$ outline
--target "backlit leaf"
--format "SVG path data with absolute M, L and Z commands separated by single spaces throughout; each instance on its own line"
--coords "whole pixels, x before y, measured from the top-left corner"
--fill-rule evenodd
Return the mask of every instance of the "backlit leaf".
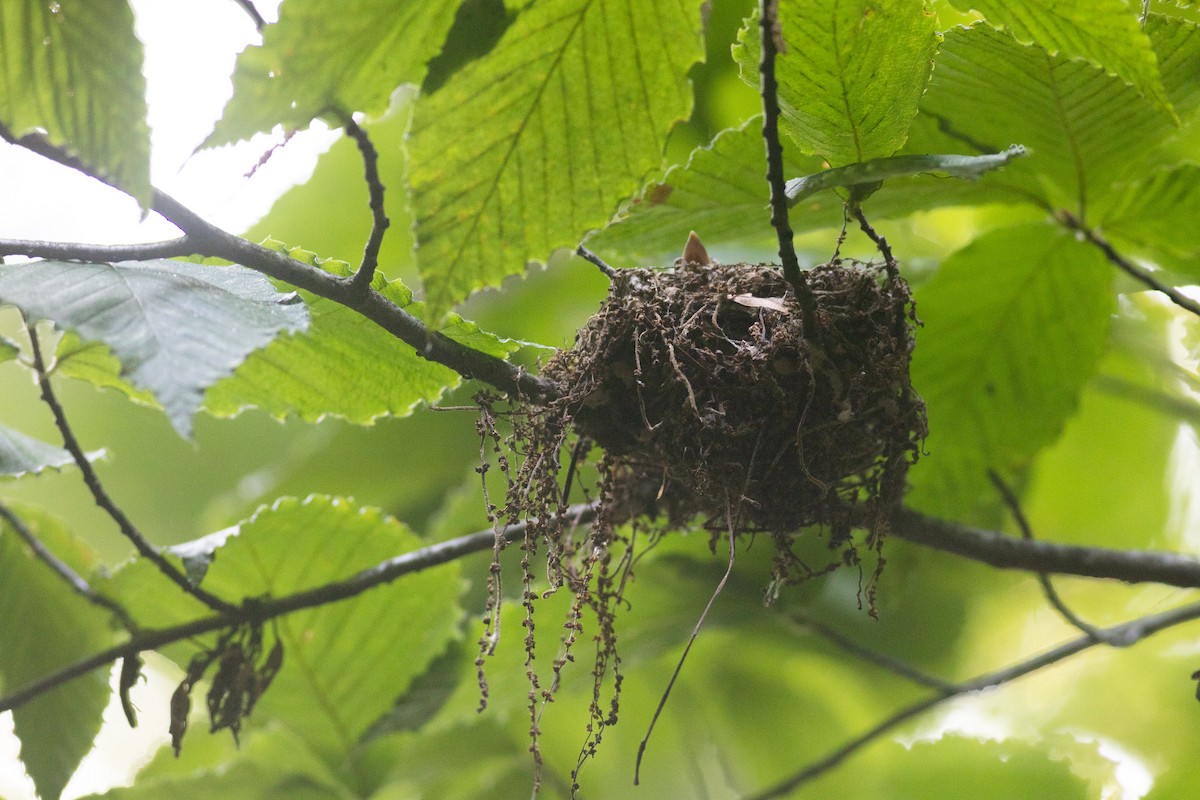
M 1170 103 L 1160 78 L 1154 52 L 1133 8 L 1122 0 L 951 0 L 963 11 L 975 9 L 983 13 L 989 23 L 1009 30 L 1019 41 L 1036 43 L 1050 54 L 1089 60 L 1093 64 L 1114 73 L 1162 108 L 1170 108 Z
M 547 259 L 553 249 L 575 245 L 588 230 L 602 226 L 648 171 L 660 165 L 667 135 L 676 122 L 687 117 L 692 101 L 687 71 L 703 54 L 698 1 L 631 0 L 620 4 L 599 0 L 546 0 L 523 11 L 488 55 L 467 65 L 435 93 L 418 101 L 413 123 L 410 172 L 420 267 L 432 318 L 477 289 L 524 269 L 528 261 Z
M 146 206 L 149 202 L 149 130 L 146 124 L 145 81 L 142 74 L 142 45 L 134 33 L 134 18 L 126 0 L 7 0 L 0 4 L 0 123 L 17 136 L 43 130 L 51 142 L 79 156 L 83 163 L 110 178 Z
M 252 45 L 239 55 L 233 76 L 234 92 L 206 146 L 219 146 L 283 125 L 286 130 L 304 129 L 315 118 L 335 109 L 344 113 L 365 112 L 377 115 L 386 109 L 389 96 L 401 83 L 421 83 L 427 61 L 438 53 L 454 16 L 457 3 L 420 0 L 350 0 L 331 4 L 322 0 L 289 0 L 281 6 L 279 21 L 264 28 L 262 45 Z
M 60 468 L 74 463 L 73 458 L 67 450 L 33 438 L 6 426 L 0 425 L 0 476 L 18 477 L 28 474 L 38 474 L 47 468 Z M 90 461 L 104 456 L 103 450 L 88 454 Z
M 779 4 L 779 21 L 786 48 L 777 59 L 778 96 L 785 130 L 806 154 L 817 154 L 836 167 L 892 155 L 904 142 L 929 76 L 939 39 L 935 19 L 918 0 L 805 0 Z M 735 52 L 744 81 L 759 86 L 760 36 L 757 18 L 741 30 Z
M 107 614 L 80 597 L 39 559 L 4 523 L 0 523 L 0 609 L 0 684 L 10 692 L 112 644 Z M 94 670 L 34 699 L 13 711 L 14 728 L 21 743 L 21 759 L 43 800 L 56 800 L 79 764 L 91 748 L 110 694 L 106 670 Z M 45 513 L 15 508 L 22 520 L 45 545 L 81 573 L 94 566 L 94 554 Z

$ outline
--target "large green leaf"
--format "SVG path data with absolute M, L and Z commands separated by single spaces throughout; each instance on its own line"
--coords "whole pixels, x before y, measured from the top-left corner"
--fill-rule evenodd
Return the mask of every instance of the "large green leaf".
M 1034 42 L 1051 54 L 1086 58 L 1095 65 L 1115 74 L 1163 109 L 1171 108 L 1159 74 L 1157 61 L 1148 37 L 1139 24 L 1137 12 L 1122 0 L 951 0 L 962 10 L 976 9 L 984 14 L 989 23 L 1009 30 L 1021 42 Z
M 454 16 L 457 3 L 420 0 L 352 0 L 330 4 L 321 0 L 291 0 L 282 5 L 278 22 L 266 27 L 262 45 L 248 47 L 238 58 L 233 77 L 234 92 L 206 146 L 226 144 L 281 125 L 288 130 L 302 129 L 317 117 L 332 110 L 378 114 L 386 109 L 389 96 L 401 83 L 421 83 L 428 60 L 438 53 Z
M 61 468 L 74 463 L 71 454 L 63 448 L 35 439 L 9 427 L 0 425 L 0 476 L 18 477 L 29 474 L 38 474 L 48 468 Z M 90 461 L 104 456 L 103 450 L 87 454 Z
M 922 0 L 807 0 L 779 4 L 779 20 L 786 49 L 777 60 L 780 107 L 786 130 L 806 154 L 817 154 L 836 167 L 892 155 L 904 142 L 929 77 L 939 40 L 935 17 L 926 11 Z M 761 46 L 757 18 L 741 30 L 735 52 L 744 80 L 758 87 Z
M 358 313 L 332 301 L 301 292 L 313 315 L 310 331 L 280 338 L 248 358 L 231 377 L 210 388 L 203 405 L 212 414 L 228 417 L 253 406 L 279 417 L 293 414 L 310 422 L 332 414 L 364 425 L 383 415 L 405 416 L 421 402 L 433 402 L 461 382 L 461 375 L 447 367 L 420 357 L 413 348 Z M 499 358 L 505 358 L 522 346 L 518 342 L 497 338 L 453 313 L 442 320 L 441 333 L 466 345 Z M 423 305 L 413 300 L 412 292 L 399 281 L 389 281 L 377 271 L 372 286 L 397 305 L 417 315 L 423 315 Z M 289 255 L 343 277 L 352 273 L 346 262 L 319 259 L 307 250 L 291 249 Z
M 134 32 L 134 21 L 127 0 L 8 0 L 0 5 L 0 122 L 17 136 L 43 130 L 52 142 L 77 154 L 85 164 L 103 174 L 147 206 L 149 201 L 149 130 L 146 123 L 145 82 L 142 72 L 142 46 Z
M 922 113 L 936 119 L 942 132 L 966 147 L 995 152 L 1016 141 L 1028 146 L 1031 156 L 1005 169 L 1005 182 L 1018 181 L 1022 175 L 1031 195 L 1050 189 L 1050 202 L 1067 204 L 1084 215 L 1093 201 L 1107 193 L 1112 182 L 1133 173 L 1152 146 L 1174 129 L 1171 119 L 1122 81 L 1085 62 L 1050 55 L 1037 46 L 1019 44 L 1013 37 L 981 24 L 947 32 L 927 94 L 922 101 Z
M 277 620 L 285 649 L 284 666 L 255 709 L 251 722 L 258 728 L 274 719 L 285 724 L 332 764 L 337 763 L 455 635 L 460 621 L 458 567 L 452 564 L 431 572 L 409 575 L 351 599 L 298 612 Z M 393 556 L 422 547 L 422 542 L 396 520 L 343 499 L 314 496 L 304 500 L 284 498 L 237 527 L 171 550 L 195 574 L 203 574 L 202 587 L 233 602 L 266 595 L 277 597 L 346 578 Z M 108 590 L 125 599 L 143 625 L 169 625 L 202 615 L 199 604 L 180 593 L 163 596 L 161 579 L 150 565 L 138 561 L 116 574 Z
M 308 312 L 295 294 L 280 294 L 268 280 L 252 270 L 236 266 L 212 267 L 169 261 L 98 263 L 42 261 L 0 267 L 0 304 L 16 305 L 28 321 L 49 320 L 61 329 L 74 331 L 83 340 L 104 342 L 121 363 L 122 372 L 135 387 L 152 391 L 178 433 L 189 437 L 192 417 L 207 387 L 232 371 L 254 350 L 266 344 L 281 331 L 302 331 L 308 324 Z
M 992 230 L 946 260 L 935 277 L 917 292 L 917 305 L 925 326 L 920 329 L 912 367 L 914 384 L 927 403 L 929 419 L 928 453 L 912 471 L 916 503 L 946 515 L 970 510 L 988 486 L 987 469 L 1007 472 L 1025 466 L 1037 451 L 1054 440 L 1076 408 L 1081 389 L 1092 374 L 1106 344 L 1113 303 L 1110 272 L 1099 252 L 1049 224 L 1036 223 Z
M 576 244 L 588 230 L 602 226 L 648 171 L 660 165 L 665 140 L 673 125 L 688 115 L 692 100 L 686 71 L 704 55 L 698 1 L 663 3 L 656 0 L 546 0 L 523 11 L 489 55 L 467 65 L 435 93 L 418 101 L 413 123 L 410 174 L 420 264 L 432 317 L 474 291 L 524 269 L 528 261 L 545 259 L 553 249 Z
M 0 653 L 0 684 L 7 690 L 16 689 L 112 644 L 107 614 L 80 597 L 28 549 L 24 542 L 0 522 Z M 91 748 L 110 695 L 106 670 L 95 670 L 33 700 L 13 711 L 14 730 L 21 741 L 21 759 L 43 800 L 56 800 L 83 757 Z M 35 535 L 60 558 L 85 575 L 95 564 L 95 556 L 56 521 L 43 513 L 17 507 L 16 511 Z

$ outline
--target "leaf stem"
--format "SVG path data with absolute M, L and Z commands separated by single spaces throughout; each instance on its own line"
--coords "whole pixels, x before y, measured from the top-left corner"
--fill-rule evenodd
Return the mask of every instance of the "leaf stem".
M 761 35 L 760 90 L 763 107 L 763 137 L 765 142 L 767 167 L 766 177 L 770 188 L 771 223 L 776 232 L 779 245 L 779 253 L 784 278 L 792 288 L 800 307 L 805 334 L 810 337 L 817 337 L 816 314 L 816 300 L 800 269 L 788 216 L 788 201 L 783 169 L 783 156 L 778 127 L 779 109 L 777 93 L 778 88 L 775 70 L 776 57 L 781 45 L 781 36 L 776 15 L 777 0 L 760 0 L 760 31 Z
M 213 610 L 229 613 L 236 611 L 236 606 L 191 583 L 185 574 L 168 561 L 156 547 L 151 544 L 107 493 L 69 425 L 66 415 L 53 390 L 42 353 L 38 335 L 33 325 L 27 324 L 31 345 L 32 361 L 43 400 L 50 409 L 66 449 L 71 455 L 96 503 L 117 525 L 122 534 L 133 544 L 139 554 L 150 561 L 169 579 L 186 592 Z

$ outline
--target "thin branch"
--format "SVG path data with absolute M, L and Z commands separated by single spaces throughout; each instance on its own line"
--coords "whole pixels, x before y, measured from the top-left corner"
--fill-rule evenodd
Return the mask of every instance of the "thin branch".
M 1200 304 L 1185 295 L 1177 289 L 1160 280 L 1150 271 L 1137 265 L 1119 253 L 1105 237 L 1096 230 L 1086 225 L 1076 216 L 1065 210 L 1061 210 L 1055 215 L 1059 222 L 1068 228 L 1082 235 L 1084 239 L 1102 251 L 1110 262 L 1136 280 L 1153 289 L 1163 293 L 1174 303 L 1190 313 L 1200 316 Z
M 810 630 L 850 654 L 862 660 L 880 667 L 917 684 L 943 692 L 952 691 L 956 685 L 951 682 L 929 675 L 890 655 L 866 647 L 856 642 L 835 629 L 805 615 L 795 614 L 792 619 L 798 626 Z
M 66 448 L 71 455 L 97 505 L 111 517 L 124 536 L 130 540 L 140 555 L 152 562 L 165 576 L 186 592 L 214 610 L 229 612 L 237 610 L 235 606 L 195 585 L 177 568 L 167 560 L 157 548 L 152 545 L 108 495 L 75 436 L 66 418 L 65 413 L 52 388 L 36 330 L 31 324 L 28 328 L 31 345 L 32 361 L 43 400 L 50 409 Z
M 935 694 L 900 709 L 867 731 L 842 745 L 823 757 L 810 763 L 787 779 L 761 792 L 749 796 L 744 800 L 765 800 L 784 796 L 836 767 L 859 750 L 905 722 L 953 698 L 996 687 L 1063 661 L 1100 643 L 1096 638 L 1086 635 L 1074 639 L 1010 666 L 949 687 Z M 1200 603 L 1195 603 L 1155 615 L 1150 615 L 1100 630 L 1104 639 L 1132 645 L 1168 628 L 1200 618 Z
M 1128 583 L 1156 583 L 1183 588 L 1200 588 L 1200 560 L 1175 553 L 1076 546 L 1035 540 L 1028 541 L 1003 534 L 925 515 L 909 509 L 901 509 L 893 519 L 891 533 L 914 543 L 962 556 L 999 568 L 1119 580 Z
M 597 267 L 601 272 L 611 280 L 617 276 L 617 270 L 605 262 L 597 255 L 580 244 L 576 249 L 575 253 Z
M 1101 635 L 1099 630 L 1082 619 L 1068 607 L 1056 590 L 1050 577 L 1045 571 L 1038 571 L 1037 576 L 1044 595 L 1052 607 L 1071 625 L 1083 633 L 1099 640 Z M 1034 539 L 1031 527 L 1014 492 L 995 471 L 988 469 L 988 476 L 1027 542 Z
M 80 244 L 33 240 L 0 240 L 0 257 L 10 255 L 21 255 L 39 258 L 96 262 L 107 262 L 131 260 L 137 261 L 186 256 L 196 252 L 193 243 L 186 235 L 170 240 L 157 242 L 122 245 L 98 244 Z
M 161 191 L 153 189 L 152 208 L 182 231 L 192 246 L 192 254 L 221 258 L 247 267 L 355 310 L 409 345 L 423 358 L 449 367 L 465 377 L 483 381 L 512 396 L 519 396 L 537 402 L 557 396 L 557 385 L 504 360 L 469 347 L 427 327 L 422 321 L 375 291 L 360 292 L 353 283 L 353 278 L 343 278 L 223 231 Z M 110 180 L 37 134 L 16 137 L 0 123 L 0 138 L 111 185 Z M 93 246 L 83 244 L 81 251 L 85 259 Z M 129 252 L 134 260 L 140 253 L 135 244 Z M 69 257 L 71 245 L 63 244 L 63 257 Z M 119 258 L 119 251 L 111 251 L 108 257 Z M 0 240 L 0 249 L 12 242 Z
M 497 533 L 490 528 L 400 555 L 359 572 L 349 578 L 275 599 L 265 598 L 219 613 L 167 628 L 142 630 L 135 633 L 129 640 L 76 662 L 0 698 L 0 713 L 14 709 L 75 678 L 124 658 L 228 627 L 240 623 L 265 621 L 294 612 L 348 599 L 403 576 L 423 571 L 493 547 Z M 565 516 L 583 522 L 590 521 L 596 512 L 596 503 L 569 506 Z M 502 535 L 509 543 L 523 537 L 529 523 L 519 522 L 502 529 Z
M 385 188 L 380 178 L 378 168 L 378 153 L 367 133 L 354 120 L 350 114 L 339 114 L 347 135 L 354 140 L 361 154 L 364 167 L 364 179 L 368 187 L 369 205 L 372 215 L 372 229 L 365 247 L 361 263 L 352 280 L 352 284 L 360 291 L 365 291 L 370 286 L 378 264 L 378 258 L 383 239 L 390 222 L 386 214 L 384 202 Z
M 763 137 L 765 142 L 767 166 L 766 176 L 770 189 L 771 223 L 777 234 L 783 276 L 794 292 L 800 307 L 806 336 L 815 337 L 818 329 L 816 325 L 816 300 L 800 269 L 789 221 L 782 148 L 778 128 L 779 110 L 775 69 L 776 56 L 782 47 L 782 38 L 776 15 L 777 0 L 761 0 L 759 5 L 761 44 L 760 74 L 761 78 L 760 91 L 763 107 Z
M 246 12 L 251 18 L 255 25 L 256 29 L 261 32 L 266 25 L 266 21 L 257 9 L 251 0 L 234 0 L 234 2 Z
M 0 516 L 33 552 L 35 556 L 41 560 L 77 593 L 89 602 L 114 614 L 125 628 L 131 631 L 137 627 L 132 617 L 122 605 L 112 599 L 98 593 L 69 565 L 60 559 L 41 542 L 16 514 L 0 502 Z
M 886 269 L 889 277 L 893 279 L 897 278 L 897 264 L 890 246 L 884 237 L 876 232 L 867 219 L 863 211 L 860 203 L 852 199 L 848 204 L 850 212 L 859 223 L 861 229 L 872 241 L 884 257 Z

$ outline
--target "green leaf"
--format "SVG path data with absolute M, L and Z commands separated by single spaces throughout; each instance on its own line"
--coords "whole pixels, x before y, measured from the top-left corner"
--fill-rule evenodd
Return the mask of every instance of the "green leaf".
M 1083 212 L 1108 191 L 1111 183 L 1135 172 L 1152 146 L 1175 129 L 1168 115 L 1160 112 L 1122 81 L 1085 62 L 1049 55 L 1039 47 L 1019 44 L 1014 38 L 982 24 L 947 32 L 929 88 L 922 102 L 922 113 L 936 121 L 942 133 L 972 149 L 994 152 L 1015 141 L 1026 145 L 1031 156 L 1005 170 L 1005 182 L 1023 183 L 1034 198 L 1050 190 L 1052 204 L 1067 203 Z
M 68 450 L 35 439 L 9 427 L 0 425 L 0 475 L 18 477 L 28 474 L 39 474 L 46 468 L 58 469 L 75 463 Z M 104 450 L 87 453 L 89 462 L 105 457 Z
M 1169 110 L 1171 106 L 1159 75 L 1155 54 L 1134 10 L 1122 0 L 950 0 L 964 12 L 973 8 L 983 13 L 990 24 L 1007 29 L 1022 43 L 1035 43 L 1052 55 L 1060 54 L 1069 58 L 1083 58 L 1106 71 L 1114 73 L 1161 109 Z
M 852 188 L 852 195 L 855 189 L 866 189 L 870 194 L 884 181 L 892 178 L 922 174 L 940 174 L 972 180 L 977 179 L 987 172 L 1002 167 L 1015 158 L 1026 155 L 1026 149 L 1020 145 L 1014 145 L 999 153 L 971 156 L 948 154 L 939 155 L 931 154 L 894 156 L 827 170 L 787 181 L 786 189 L 789 205 L 794 205 L 815 193 L 832 188 Z
M 489 55 L 467 65 L 434 94 L 419 100 L 412 125 L 410 174 L 420 265 L 432 318 L 477 289 L 524 269 L 528 261 L 545 259 L 555 248 L 575 245 L 589 229 L 602 226 L 648 171 L 660 166 L 666 137 L 675 123 L 689 116 L 692 100 L 687 70 L 703 56 L 699 3 L 634 0 L 620 4 L 583 0 L 546 0 L 521 13 Z
M 300 611 L 279 619 L 277 626 L 285 646 L 284 666 L 255 709 L 251 722 L 257 730 L 275 719 L 296 733 L 330 763 L 336 763 L 456 635 L 460 619 L 458 566 L 451 564 L 429 572 L 412 574 L 348 600 Z M 345 578 L 403 552 L 419 549 L 424 543 L 393 518 L 345 499 L 313 496 L 303 500 L 283 498 L 235 528 L 171 550 L 174 556 L 183 555 L 196 567 L 209 560 L 202 587 L 233 602 L 263 596 L 279 597 Z M 143 625 L 170 625 L 201 615 L 204 610 L 190 597 L 163 598 L 153 567 L 138 560 L 114 576 L 110 591 L 125 599 Z
M 337 416 L 364 425 L 383 415 L 407 416 L 422 402 L 431 403 L 461 382 L 461 376 L 449 368 L 420 357 L 415 350 L 357 312 L 329 300 L 301 292 L 313 315 L 310 331 L 282 337 L 249 357 L 232 376 L 210 388 L 203 405 L 214 416 L 231 416 L 253 406 L 280 418 L 292 414 L 311 422 L 326 416 Z M 473 324 L 452 313 L 444 319 L 440 332 L 468 346 L 503 359 L 521 347 L 520 343 L 486 334 Z M 389 281 L 377 271 L 372 286 L 395 304 L 419 316 L 424 314 L 423 304 L 413 301 L 412 292 L 399 281 Z M 309 252 L 268 242 L 298 259 L 343 277 L 352 270 L 345 262 L 319 259 Z
M 1101 227 L 1106 235 L 1135 247 L 1137 251 L 1172 269 L 1182 271 L 1193 277 L 1200 275 L 1200 232 L 1194 223 L 1200 212 L 1200 165 L 1184 164 L 1147 175 L 1125 186 L 1113 206 L 1101 213 Z
M 0 681 L 7 690 L 15 690 L 112 644 L 107 614 L 80 597 L 29 550 L 25 543 L 0 522 L 0 609 Z M 21 742 L 21 759 L 43 800 L 56 800 L 83 757 L 90 751 L 110 695 L 107 672 L 96 669 L 13 710 L 14 729 Z M 95 563 L 94 555 L 55 520 L 42 512 L 16 508 L 23 521 L 50 550 L 83 574 Z
M 335 110 L 348 114 L 362 111 L 374 115 L 384 112 L 393 91 L 403 83 L 421 83 L 426 70 L 426 62 L 438 53 L 453 20 L 457 3 L 416 0 L 353 0 L 332 4 L 319 0 L 290 0 L 281 6 L 278 22 L 265 28 L 262 45 L 249 47 L 238 57 L 233 77 L 234 91 L 219 122 L 203 146 L 212 147 L 233 142 L 282 124 L 285 130 L 303 129 L 315 118 Z
M 892 155 L 904 142 L 928 80 L 940 37 L 936 31 L 936 18 L 925 10 L 922 0 L 809 0 L 779 4 L 779 22 L 787 49 L 777 58 L 778 96 L 785 129 L 805 153 L 820 155 L 833 165 L 856 163 Z M 743 79 L 755 87 L 759 85 L 760 36 L 757 17 L 740 31 L 735 53 Z
M 914 384 L 927 403 L 930 429 L 925 455 L 911 472 L 917 504 L 947 515 L 969 511 L 988 486 L 986 471 L 990 468 L 1005 474 L 1027 465 L 1034 454 L 1058 437 L 1067 419 L 1076 411 L 1079 395 L 1105 349 L 1113 306 L 1110 269 L 1097 251 L 1050 224 L 1034 223 L 990 231 L 947 259 L 935 277 L 917 292 L 917 308 L 924 325 L 919 331 L 912 367 Z
M 1194 79 L 1200 68 L 1200 25 L 1152 14 L 1147 20 L 1145 31 L 1155 51 L 1163 84 L 1177 114 L 1182 119 L 1188 119 L 1200 105 L 1200 83 Z
M 149 205 L 149 130 L 146 123 L 145 82 L 142 72 L 142 45 L 134 33 L 134 19 L 126 0 L 65 0 L 59 3 L 42 0 L 8 0 L 0 5 L 0 123 L 16 137 L 43 130 L 53 144 L 67 149 L 136 198 L 144 207 Z
M 74 330 L 82 340 L 104 342 L 122 364 L 122 374 L 136 387 L 154 392 L 176 431 L 184 438 L 190 435 L 191 419 L 206 388 L 238 366 L 250 352 L 266 344 L 282 330 L 295 331 L 306 328 L 309 314 L 294 294 L 280 294 L 268 280 L 251 270 L 240 267 L 207 267 L 188 263 L 159 260 L 111 264 L 46 261 L 0 267 L 0 304 L 16 305 L 28 321 L 49 320 L 62 330 Z
M 721 132 L 709 146 L 695 149 L 686 165 L 673 166 L 659 182 L 652 183 L 621 215 L 617 222 L 588 240 L 588 247 L 610 259 L 610 263 L 668 264 L 678 256 L 691 229 L 697 231 L 708 248 L 725 245 L 742 254 L 748 245 L 774 249 L 776 238 L 770 225 L 760 118 L 756 117 L 739 129 Z M 950 181 L 927 174 L 892 178 L 872 196 L 866 208 L 872 220 L 907 216 L 918 210 L 958 204 L 1011 202 L 1024 198 L 995 184 L 990 174 L 978 182 Z M 829 191 L 808 196 L 793 206 L 789 217 L 795 233 L 839 226 L 843 223 L 843 198 Z M 793 147 L 784 150 L 786 174 L 811 174 L 824 165 L 819 157 L 798 155 Z

